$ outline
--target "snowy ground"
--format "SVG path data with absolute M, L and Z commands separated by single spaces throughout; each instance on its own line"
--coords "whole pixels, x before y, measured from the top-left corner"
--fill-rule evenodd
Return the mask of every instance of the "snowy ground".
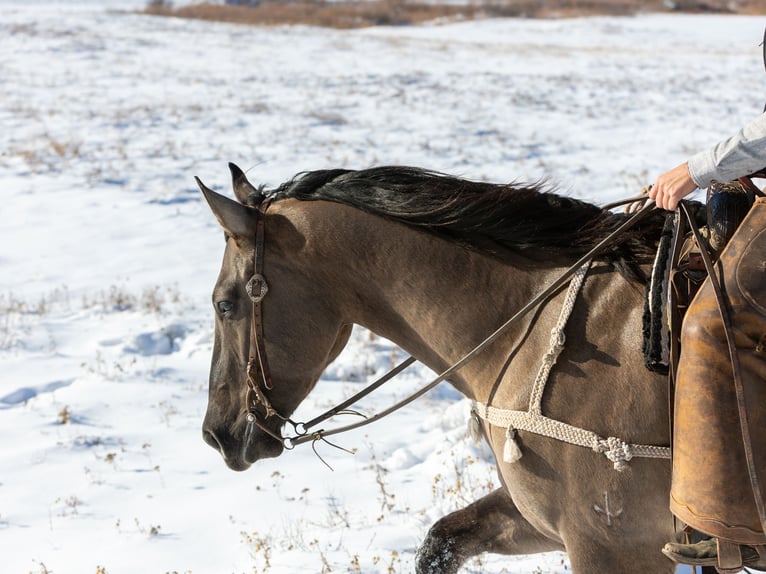
M 200 438 L 213 327 L 209 298 L 223 248 L 221 232 L 194 186 L 193 175 L 228 193 L 228 160 L 242 165 L 254 181 L 274 185 L 305 169 L 403 163 L 494 181 L 549 177 L 570 194 L 602 202 L 635 193 L 659 172 L 732 131 L 761 110 L 765 91 L 759 46 L 764 20 L 755 17 L 653 16 L 542 21 L 503 20 L 420 27 L 341 31 L 300 28 L 265 29 L 149 17 L 123 10 L 144 2 L 0 2 L 0 435 L 0 544 L 3 573 L 238 573 L 412 572 L 414 550 L 432 522 L 493 488 L 496 480 L 488 453 L 465 438 L 466 404 L 449 387 L 439 388 L 420 403 L 363 432 L 338 439 L 356 455 L 319 447 L 332 472 L 305 447 L 241 473 L 232 473 Z M 315 414 L 402 355 L 393 345 L 360 330 L 301 411 Z M 501 559 L 486 557 L 469 565 L 463 572 L 562 573 L 569 567 L 562 554 Z M 429 375 L 418 369 L 366 404 L 374 411 Z

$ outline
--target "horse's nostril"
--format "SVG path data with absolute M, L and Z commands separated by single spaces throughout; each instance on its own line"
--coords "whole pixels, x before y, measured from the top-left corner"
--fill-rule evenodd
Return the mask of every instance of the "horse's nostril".
M 203 440 L 209 445 L 218 451 L 222 453 L 222 448 L 220 443 L 217 438 L 213 432 L 203 428 Z

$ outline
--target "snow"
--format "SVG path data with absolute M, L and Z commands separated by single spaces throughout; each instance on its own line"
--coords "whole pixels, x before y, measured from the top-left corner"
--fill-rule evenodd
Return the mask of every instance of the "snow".
M 369 428 L 336 439 L 351 455 L 321 443 L 316 449 L 332 471 L 307 446 L 260 463 L 246 473 L 233 473 L 201 439 L 212 338 L 210 296 L 223 249 L 222 233 L 194 186 L 194 174 L 229 194 L 227 161 L 239 163 L 255 182 L 275 185 L 306 169 L 404 163 L 495 182 L 548 178 L 570 195 L 603 202 L 634 194 L 657 174 L 732 132 L 762 109 L 761 17 L 651 15 L 629 18 L 588 18 L 544 21 L 494 20 L 431 26 L 342 31 L 300 27 L 257 28 L 152 17 L 133 12 L 139 0 L 88 2 L 1 1 L 0 36 L 0 196 L 0 435 L 0 541 L 4 573 L 91 573 L 412 572 L 415 549 L 432 522 L 498 486 L 490 455 L 466 436 L 467 403 L 450 387 L 440 387 L 418 403 Z M 405 357 L 395 346 L 358 328 L 348 347 L 298 412 L 308 418 L 359 389 L 361 383 Z M 467 565 L 463 572 L 566 572 L 566 557 L 557 553 L 509 558 L 486 556 Z M 380 410 L 431 376 L 419 366 L 363 404 L 367 412 Z

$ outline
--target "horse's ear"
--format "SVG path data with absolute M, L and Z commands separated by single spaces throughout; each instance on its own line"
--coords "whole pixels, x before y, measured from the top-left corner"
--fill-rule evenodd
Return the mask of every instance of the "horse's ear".
M 204 185 L 200 179 L 195 177 L 197 183 L 214 215 L 229 237 L 233 238 L 239 247 L 243 247 L 246 243 L 251 242 L 254 231 L 252 227 L 253 221 L 252 209 L 215 192 Z
M 232 182 L 234 194 L 241 204 L 248 205 L 251 194 L 260 195 L 260 192 L 250 183 L 242 170 L 233 163 L 228 163 L 232 178 Z

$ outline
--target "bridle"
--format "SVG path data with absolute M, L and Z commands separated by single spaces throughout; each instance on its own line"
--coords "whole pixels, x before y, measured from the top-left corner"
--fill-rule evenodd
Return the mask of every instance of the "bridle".
M 263 316 L 261 304 L 269 289 L 263 273 L 263 263 L 265 244 L 265 215 L 272 198 L 266 197 L 255 207 L 255 246 L 253 258 L 253 274 L 246 284 L 246 290 L 252 302 L 250 330 L 250 349 L 247 368 L 246 417 L 248 423 L 244 439 L 249 443 L 256 427 L 282 444 L 285 449 L 290 450 L 300 443 L 326 441 L 326 437 L 356 429 L 379 420 L 414 401 L 448 378 L 478 355 L 516 323 L 559 289 L 586 263 L 616 242 L 620 235 L 653 210 L 654 202 L 649 201 L 636 211 L 610 234 L 563 273 L 475 348 L 431 381 L 401 401 L 384 410 L 369 417 L 354 411 L 349 411 L 349 407 L 378 388 L 416 362 L 415 358 L 409 357 L 372 383 L 351 397 L 308 422 L 296 422 L 278 412 L 271 403 L 266 393 L 275 387 L 266 355 L 263 332 Z M 338 414 L 354 414 L 364 417 L 362 421 L 331 429 L 309 430 Z M 268 428 L 265 423 L 274 416 L 292 427 L 294 435 L 283 437 Z M 611 205 L 632 203 L 636 201 L 635 197 Z M 259 416 L 259 410 L 263 411 L 263 421 Z
M 249 358 L 246 369 L 247 381 L 247 389 L 245 398 L 247 427 L 245 434 L 246 443 L 250 442 L 255 427 L 259 429 L 282 444 L 283 448 L 290 450 L 300 442 L 304 442 L 309 429 L 327 419 L 339 414 L 361 414 L 354 411 L 349 411 L 348 407 L 380 386 L 414 363 L 415 359 L 411 357 L 359 393 L 316 418 L 306 423 L 295 422 L 289 417 L 282 415 L 272 404 L 266 392 L 273 390 L 274 385 L 265 349 L 263 330 L 263 319 L 262 302 L 269 290 L 268 284 L 263 273 L 263 265 L 265 246 L 265 214 L 272 201 L 271 197 L 266 197 L 255 207 L 255 242 L 253 258 L 253 274 L 246 284 L 245 289 L 252 303 L 250 326 Z M 292 427 L 295 436 L 283 437 L 268 428 L 266 421 L 274 416 Z M 323 440 L 323 430 L 313 434 L 312 441 Z M 262 419 L 259 415 L 259 407 L 263 411 Z
M 263 324 L 262 301 L 270 289 L 263 274 L 265 214 L 271 202 L 271 198 L 264 198 L 255 209 L 255 245 L 253 259 L 253 274 L 244 287 L 252 303 L 250 326 L 250 346 L 247 366 L 246 417 L 248 424 L 246 432 L 247 442 L 252 437 L 253 427 L 257 427 L 284 445 L 284 439 L 272 430 L 259 417 L 258 410 L 260 406 L 264 413 L 263 417 L 267 420 L 275 416 L 285 422 L 292 422 L 289 418 L 281 415 L 272 405 L 265 391 L 273 390 L 273 381 L 266 353 L 263 332 Z

